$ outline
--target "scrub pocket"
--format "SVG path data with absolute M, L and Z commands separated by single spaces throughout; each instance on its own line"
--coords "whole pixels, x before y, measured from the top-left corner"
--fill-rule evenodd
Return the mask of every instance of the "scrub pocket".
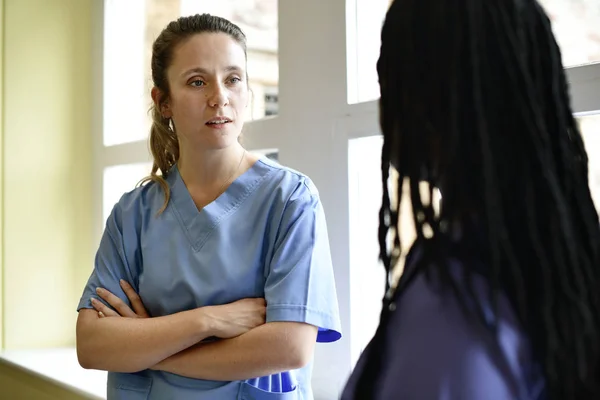
M 107 387 L 107 400 L 147 400 L 149 396 L 152 384 L 152 379 L 150 378 L 134 374 L 116 373 L 110 373 L 108 378 Z
M 271 392 L 265 391 L 247 383 L 243 382 L 241 387 L 239 397 L 238 395 L 238 400 L 299 400 L 299 393 L 298 386 L 294 387 L 293 391 L 285 392 Z

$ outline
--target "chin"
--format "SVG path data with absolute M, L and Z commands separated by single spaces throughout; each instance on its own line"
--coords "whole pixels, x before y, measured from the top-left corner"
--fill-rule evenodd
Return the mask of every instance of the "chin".
M 239 134 L 220 132 L 216 135 L 215 132 L 209 132 L 207 133 L 203 132 L 202 141 L 205 147 L 217 150 L 218 149 L 223 149 L 229 147 L 234 144 L 238 143 Z

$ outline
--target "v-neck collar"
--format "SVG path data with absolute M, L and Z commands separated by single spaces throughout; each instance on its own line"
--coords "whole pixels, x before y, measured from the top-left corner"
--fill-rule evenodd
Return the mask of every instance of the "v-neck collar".
M 199 211 L 180 174 L 177 165 L 173 166 L 169 172 L 166 179 L 171 191 L 170 206 L 166 209 L 171 209 L 176 215 L 194 250 L 199 251 L 214 230 L 222 221 L 235 212 L 248 197 L 274 169 L 261 158 L 257 161 L 246 171 L 232 182 L 226 190 L 216 199 Z

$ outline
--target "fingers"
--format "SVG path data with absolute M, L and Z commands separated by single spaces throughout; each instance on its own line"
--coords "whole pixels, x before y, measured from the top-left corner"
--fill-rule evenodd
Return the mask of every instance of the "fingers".
M 131 286 L 129 283 L 124 280 L 120 280 L 121 287 L 125 293 L 132 304 L 133 310 L 138 317 L 146 318 L 150 316 L 149 315 L 146 310 L 140 297 Z
M 94 299 L 96 298 L 91 298 L 91 303 L 95 310 L 98 311 L 98 316 L 102 318 L 105 317 L 110 317 L 115 316 L 120 317 L 120 315 L 116 312 L 108 307 L 103 303 L 101 301 Z
M 264 324 L 266 321 L 266 302 L 264 298 L 252 298 L 251 301 L 256 313 L 255 327 Z
M 260 311 L 259 315 L 260 319 L 260 324 L 262 324 L 266 323 L 266 308 L 262 308 Z
M 102 288 L 97 288 L 96 290 L 97 294 L 116 310 L 119 315 L 123 317 L 136 318 L 137 316 L 131 308 L 126 304 L 118 297 L 113 294 L 107 290 Z M 98 310 L 103 312 L 105 315 L 109 315 L 103 310 Z

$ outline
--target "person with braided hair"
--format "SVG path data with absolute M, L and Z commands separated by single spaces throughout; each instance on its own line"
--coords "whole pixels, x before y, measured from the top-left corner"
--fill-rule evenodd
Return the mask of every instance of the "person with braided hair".
M 388 284 L 378 329 L 360 359 L 341 397 L 345 400 L 411 399 L 478 400 L 587 400 L 600 399 L 600 226 L 588 185 L 588 158 L 571 106 L 561 56 L 545 11 L 535 0 L 396 0 L 390 6 L 382 29 L 380 57 L 377 66 L 381 91 L 380 122 L 384 140 L 382 151 L 383 201 L 380 213 L 380 255 L 389 276 L 398 262 L 401 240 L 398 231 L 402 183 L 408 182 L 417 237 L 409 252 L 398 285 Z M 388 184 L 390 166 L 397 170 L 398 199 L 391 204 Z M 440 189 L 442 199 L 439 207 L 431 201 L 433 190 Z

